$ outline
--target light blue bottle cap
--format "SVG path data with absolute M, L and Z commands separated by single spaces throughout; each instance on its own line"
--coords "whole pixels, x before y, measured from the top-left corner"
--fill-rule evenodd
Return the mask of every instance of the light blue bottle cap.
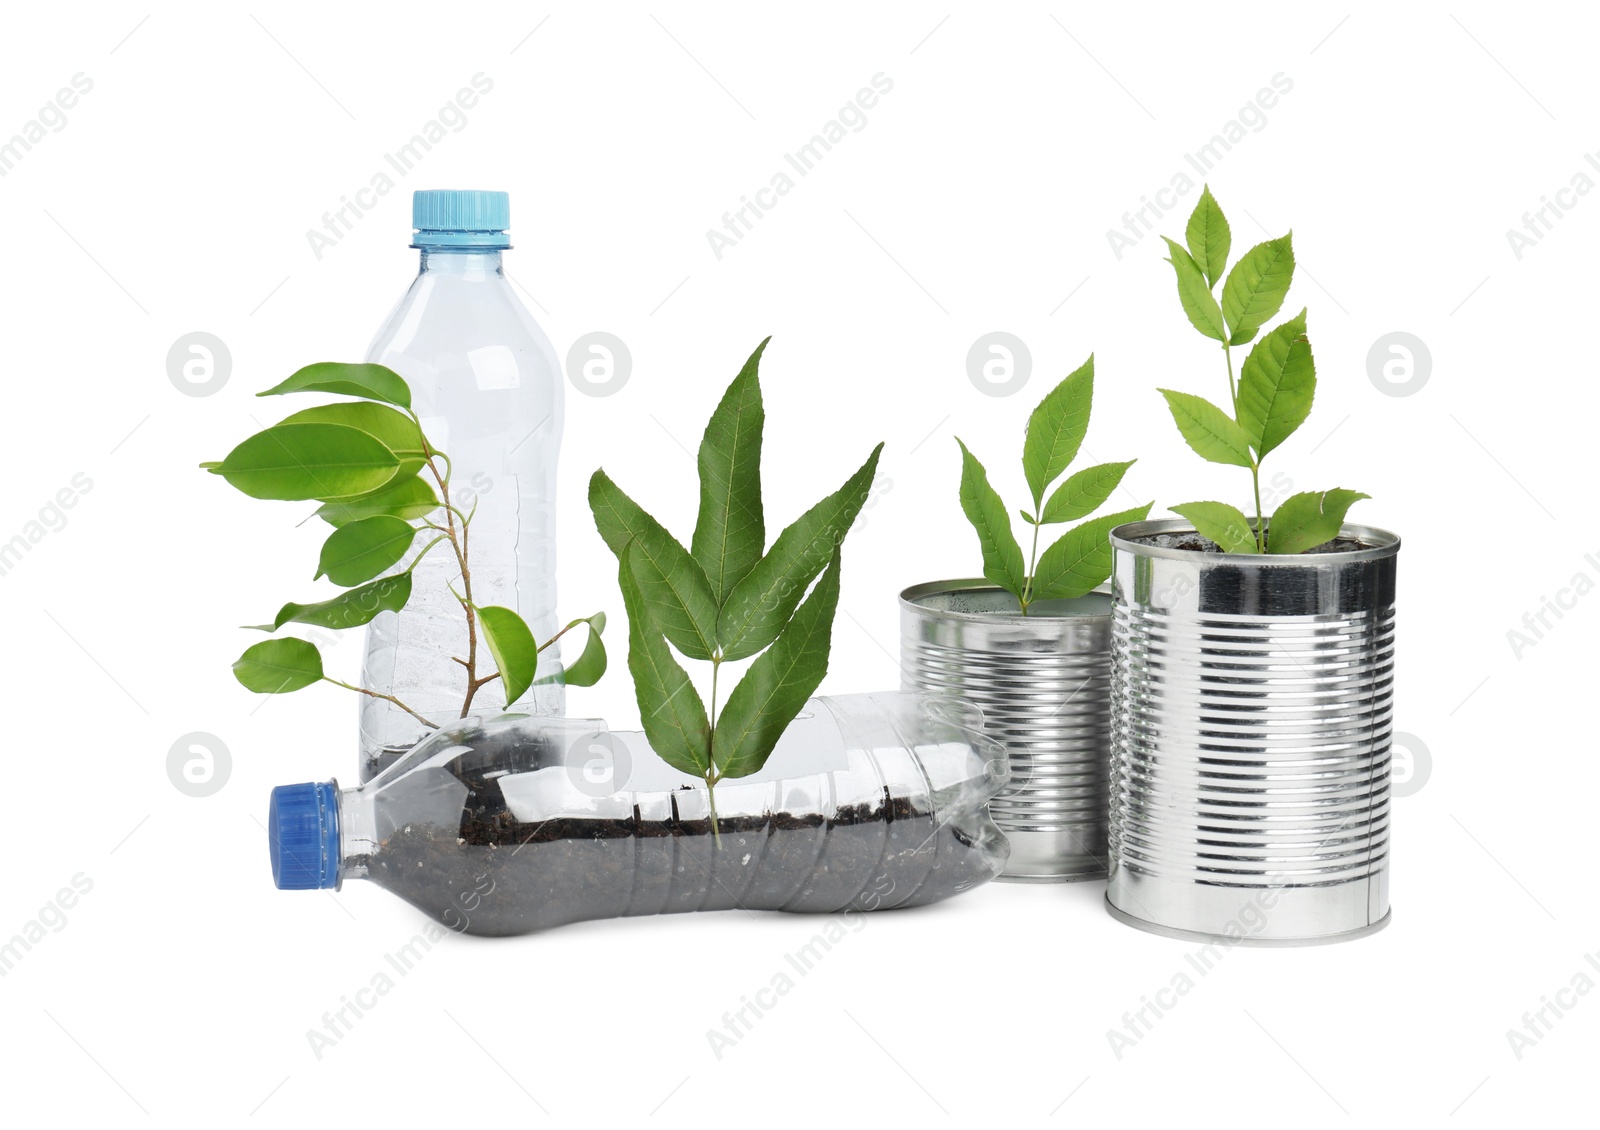
M 339 844 L 338 788 L 335 781 L 278 786 L 272 790 L 268 818 L 269 853 L 275 886 L 282 890 L 329 889 L 338 886 Z
M 509 194 L 505 192 L 478 190 L 420 190 L 413 193 L 413 248 L 453 248 L 505 249 L 511 246 L 506 232 L 509 227 Z

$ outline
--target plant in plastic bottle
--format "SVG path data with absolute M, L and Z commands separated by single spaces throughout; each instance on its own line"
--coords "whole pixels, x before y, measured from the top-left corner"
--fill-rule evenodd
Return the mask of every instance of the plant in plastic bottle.
M 629 620 L 629 667 L 645 732 L 655 753 L 674 768 L 705 781 L 716 832 L 715 786 L 721 780 L 746 776 L 762 768 L 781 735 L 825 676 L 839 591 L 840 545 L 869 494 L 882 443 L 840 488 L 807 511 L 766 547 L 760 466 L 764 411 L 757 370 L 768 338 L 755 349 L 712 414 L 698 451 L 699 511 L 690 547 L 686 548 L 599 469 L 590 479 L 589 500 L 600 534 L 619 560 L 619 582 Z M 686 658 L 710 662 L 710 710 L 671 649 Z M 718 685 L 723 664 L 754 657 L 746 673 L 730 691 Z
M 474 603 L 471 548 L 473 514 L 451 503 L 451 465 L 448 455 L 429 442 L 411 405 L 411 389 L 396 372 L 377 364 L 320 363 L 307 366 L 259 396 L 312 392 L 353 398 L 304 409 L 240 442 L 222 461 L 201 464 L 245 494 L 258 499 L 320 502 L 315 514 L 333 528 L 322 547 L 315 580 L 325 577 L 345 591 L 317 603 L 285 603 L 271 622 L 252 627 L 273 634 L 291 623 L 338 630 L 365 625 L 382 612 L 398 612 L 411 599 L 416 566 L 432 552 L 452 555 L 458 587 L 450 586 L 468 631 L 465 655 L 450 657 L 462 668 L 459 717 L 467 717 L 481 688 L 501 679 L 508 708 L 534 684 L 539 653 L 580 623 L 589 627 L 585 649 L 563 675 L 566 685 L 591 686 L 605 672 L 604 613 L 574 620 L 541 644 L 516 610 Z M 432 729 L 446 720 L 426 717 L 396 696 L 328 677 L 317 645 L 299 638 L 279 637 L 249 646 L 232 666 L 239 683 L 258 693 L 288 693 L 322 681 L 392 703 Z

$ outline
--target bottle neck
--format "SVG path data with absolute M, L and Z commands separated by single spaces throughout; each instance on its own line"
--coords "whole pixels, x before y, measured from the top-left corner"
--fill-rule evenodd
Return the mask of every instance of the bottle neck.
M 340 790 L 338 794 L 338 874 L 340 883 L 352 879 L 366 878 L 368 873 L 367 860 L 379 850 L 376 822 L 375 790 L 363 787 Z
M 461 278 L 469 280 L 498 278 L 503 277 L 502 253 L 500 249 L 424 248 L 420 248 L 420 273 L 424 275 L 441 275 Z

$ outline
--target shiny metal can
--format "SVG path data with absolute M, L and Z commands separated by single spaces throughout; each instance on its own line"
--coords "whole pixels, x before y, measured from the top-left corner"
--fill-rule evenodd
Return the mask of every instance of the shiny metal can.
M 1295 555 L 1221 554 L 1150 543 L 1194 532 L 1182 521 L 1144 521 L 1113 530 L 1113 661 L 1108 910 L 1126 924 L 1169 936 L 1246 945 L 1297 945 L 1346 940 L 1379 930 L 1389 922 L 1390 777 L 1398 537 L 1383 530 L 1348 524 L 1340 533 L 1360 547 Z
M 1006 789 L 990 801 L 990 813 L 1012 846 L 1001 881 L 1062 882 L 1106 876 L 1107 788 L 1109 769 L 1111 596 L 1097 591 L 1074 601 L 1035 601 L 1024 617 L 1012 595 L 984 579 L 923 583 L 900 594 L 902 689 L 950 695 L 981 710 L 985 733 L 1005 745 L 1012 775 Z

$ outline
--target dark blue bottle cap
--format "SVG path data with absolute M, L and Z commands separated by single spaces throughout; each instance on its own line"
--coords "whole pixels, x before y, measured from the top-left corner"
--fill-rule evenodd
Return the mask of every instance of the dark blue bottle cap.
M 336 781 L 278 786 L 272 790 L 268 819 L 269 850 L 274 882 L 280 890 L 330 889 L 337 886 L 339 857 L 338 794 Z

